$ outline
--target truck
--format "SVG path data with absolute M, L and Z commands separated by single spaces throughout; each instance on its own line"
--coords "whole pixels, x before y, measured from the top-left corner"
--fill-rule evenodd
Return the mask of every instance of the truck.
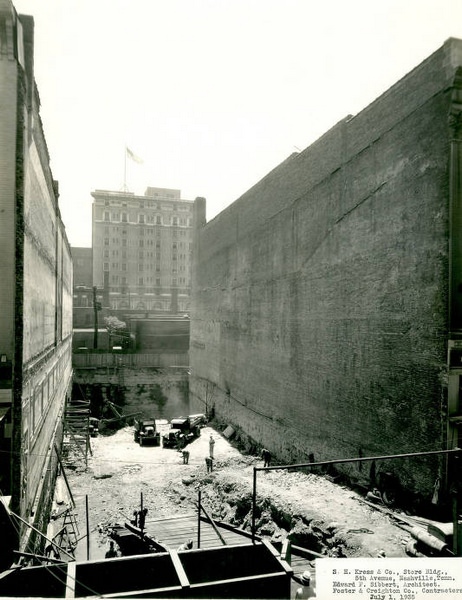
M 170 427 L 167 432 L 162 437 L 163 447 L 170 448 L 182 448 L 190 442 L 200 436 L 201 430 L 201 426 L 206 423 L 206 418 L 204 414 L 198 414 L 185 417 L 174 418 L 170 422 Z
M 141 447 L 146 444 L 160 445 L 160 432 L 157 431 L 155 419 L 134 419 L 134 441 L 138 443 Z

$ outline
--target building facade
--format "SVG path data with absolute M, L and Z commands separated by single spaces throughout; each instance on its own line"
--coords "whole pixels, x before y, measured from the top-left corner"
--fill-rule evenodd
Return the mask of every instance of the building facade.
M 181 199 L 180 190 L 148 187 L 144 196 L 137 196 L 129 192 L 118 192 L 99 190 L 93 192 L 92 235 L 93 261 L 93 285 L 104 289 L 107 295 L 102 304 L 114 310 L 177 314 L 189 312 L 191 277 L 193 202 Z
M 47 527 L 58 464 L 57 452 L 61 447 L 65 400 L 70 393 L 72 376 L 71 357 L 72 329 L 72 258 L 58 204 L 58 186 L 51 173 L 47 147 L 40 117 L 40 102 L 33 71 L 34 25 L 32 17 L 18 16 L 10 0 L 0 0 L 0 78 L 2 101 L 0 105 L 0 270 L 2 274 L 0 289 L 0 403 L 0 443 L 2 447 L 0 474 L 2 495 L 7 496 L 9 508 L 22 518 L 18 539 L 13 542 L 16 548 L 33 550 L 43 546 L 43 540 L 28 524 L 43 532 Z
M 462 41 L 452 39 L 356 116 L 348 116 L 302 152 L 293 154 L 208 224 L 203 203 L 196 202 L 190 354 L 190 393 L 197 410 L 210 410 L 288 463 L 317 461 L 437 451 L 460 446 L 462 355 Z M 442 455 L 378 462 L 376 471 L 390 472 L 417 501 L 443 503 L 443 494 L 454 482 L 450 462 Z M 369 462 L 337 466 L 343 474 L 366 485 L 373 475 Z
M 73 298 L 73 329 L 86 328 L 94 326 L 94 309 L 93 272 L 93 265 L 92 248 L 80 247 L 71 247 L 74 269 Z M 102 303 L 103 299 L 102 291 L 100 289 L 97 294 L 97 301 Z

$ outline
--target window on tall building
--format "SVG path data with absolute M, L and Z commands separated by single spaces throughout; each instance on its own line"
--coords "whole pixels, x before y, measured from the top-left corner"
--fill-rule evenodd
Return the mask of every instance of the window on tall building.
M 144 281 L 143 277 L 139 277 L 138 280 L 138 285 L 140 285 L 140 286 L 144 285 Z
M 126 263 L 122 263 L 122 271 L 126 271 L 127 269 L 127 265 Z
M 128 222 L 127 213 L 122 213 L 122 222 Z
M 144 240 L 140 239 L 139 241 L 139 245 L 140 247 L 144 247 Z
M 141 224 L 144 224 L 145 222 L 145 216 L 144 214 L 140 214 L 139 216 L 139 220 L 137 221 Z
M 124 238 L 122 240 L 122 246 L 126 247 L 127 245 L 127 240 L 128 239 Z
M 103 255 L 104 258 L 108 258 L 109 256 L 109 250 L 107 249 L 105 249 Z
M 177 278 L 173 278 L 172 281 L 172 285 L 175 286 L 177 285 Z
M 173 217 L 173 223 L 171 223 L 175 226 L 178 225 L 178 219 L 175 215 L 175 217 Z
M 142 272 L 143 270 L 144 272 L 144 265 L 143 263 L 139 263 L 138 266 L 138 271 Z
M 142 259 L 144 258 L 144 251 L 140 250 L 139 253 L 139 258 Z
M 104 238 L 104 245 L 109 245 L 109 238 Z
M 162 223 L 161 218 L 161 216 L 157 216 L 156 219 L 156 224 L 160 225 Z
M 109 221 L 110 219 L 110 215 L 108 211 L 105 211 L 104 214 L 104 221 Z
M 109 264 L 108 262 L 104 262 L 103 265 L 103 270 L 105 271 L 109 271 Z

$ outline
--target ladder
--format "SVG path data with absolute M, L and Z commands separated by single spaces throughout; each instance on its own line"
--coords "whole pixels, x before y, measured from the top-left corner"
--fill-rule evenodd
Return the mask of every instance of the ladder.
M 77 450 L 82 456 L 85 461 L 85 467 L 88 467 L 88 453 L 92 454 L 90 439 L 90 433 L 89 429 L 90 421 L 90 400 L 76 400 L 68 399 L 66 403 L 64 422 L 64 433 L 63 446 L 68 449 L 72 448 Z

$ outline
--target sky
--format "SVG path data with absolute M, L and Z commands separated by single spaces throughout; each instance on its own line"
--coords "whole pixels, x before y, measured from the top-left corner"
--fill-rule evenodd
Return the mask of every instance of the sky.
M 212 219 L 295 151 L 303 150 L 348 114 L 358 113 L 452 37 L 462 38 L 462 0 L 12 0 L 17 12 L 35 16 L 35 76 L 41 100 L 41 114 L 54 176 L 60 187 L 60 209 L 71 246 L 91 246 L 91 192 L 97 189 L 121 190 L 125 187 L 142 196 L 148 186 L 181 189 L 183 199 L 194 200 L 198 195 L 207 198 L 207 220 Z M 125 157 L 127 147 L 143 161 L 141 165 Z

